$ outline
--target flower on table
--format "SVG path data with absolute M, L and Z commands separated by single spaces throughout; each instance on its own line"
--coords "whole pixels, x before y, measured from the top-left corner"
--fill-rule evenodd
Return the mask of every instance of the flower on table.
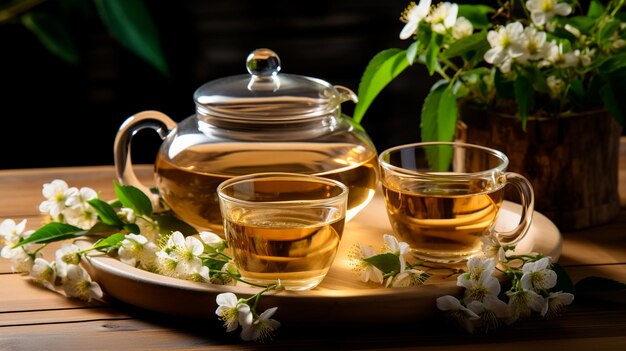
M 545 318 L 551 318 L 559 315 L 564 312 L 565 306 L 571 304 L 574 299 L 574 295 L 570 293 L 560 291 L 558 292 L 552 292 L 548 295 L 547 300 L 547 308 L 544 308 L 541 313 Z
M 548 308 L 547 302 L 543 297 L 535 292 L 535 291 L 522 288 L 516 291 L 507 291 L 506 294 L 508 296 L 509 300 L 508 304 L 510 313 L 511 320 L 514 321 L 523 317 L 529 317 L 533 311 L 545 314 L 544 310 Z
M 26 218 L 19 223 L 15 224 L 17 223 L 12 219 L 5 219 L 0 225 L 0 236 L 5 240 L 3 240 L 6 245 L 13 245 L 17 243 L 21 240 L 27 238 L 34 231 L 24 231 L 27 223 Z
M 367 282 L 371 281 L 375 283 L 383 283 L 383 274 L 381 270 L 365 260 L 376 255 L 376 253 L 373 247 L 357 242 L 353 247 L 348 255 L 353 271 L 358 274 L 361 281 L 363 282 Z
M 46 200 L 40 203 L 39 208 L 41 212 L 49 215 L 52 220 L 62 222 L 62 218 L 61 216 L 62 212 L 66 207 L 66 202 L 68 198 L 76 194 L 77 190 L 75 187 L 70 188 L 64 180 L 56 179 L 43 185 L 42 193 Z
M 427 281 L 430 275 L 424 271 L 419 269 L 412 268 L 410 269 L 404 270 L 399 273 L 395 276 L 388 280 L 386 286 L 397 287 L 402 287 L 417 286 L 421 285 Z
M 445 295 L 437 298 L 436 303 L 438 309 L 442 311 L 446 312 L 446 317 L 452 320 L 464 329 L 470 333 L 473 333 L 475 328 L 472 321 L 481 318 L 476 313 L 461 304 L 458 299 L 450 295 Z
M 23 245 L 12 249 L 10 245 L 5 245 L 0 252 L 0 257 L 7 259 L 11 261 L 11 268 L 14 273 L 27 273 L 31 271 L 35 259 L 34 255 L 29 254 L 29 245 Z
M 523 289 L 538 291 L 554 288 L 557 282 L 557 274 L 553 270 L 549 269 L 550 263 L 550 257 L 543 257 L 537 261 L 525 263 L 521 270 L 523 274 L 520 280 L 520 284 Z
M 479 327 L 486 333 L 499 327 L 503 321 L 509 320 L 510 314 L 507 304 L 503 301 L 493 296 L 487 296 L 481 301 L 471 301 L 466 307 L 480 317 L 472 321 L 475 326 Z
M 241 338 L 246 341 L 256 341 L 263 342 L 272 338 L 274 331 L 280 327 L 280 322 L 271 318 L 277 310 L 277 306 L 272 308 L 268 309 L 262 313 L 249 325 L 244 325 L 241 334 Z
M 224 326 L 227 332 L 231 332 L 239 327 L 239 325 L 246 326 L 252 324 L 253 318 L 249 305 L 236 297 L 236 295 L 232 293 L 222 293 L 217 295 L 216 300 L 218 307 L 215 312 L 220 319 L 224 321 Z
M 81 259 L 80 252 L 80 248 L 74 244 L 63 244 L 55 253 L 55 258 L 57 273 L 58 276 L 63 279 L 67 276 L 67 270 L 69 265 L 78 265 Z
M 93 281 L 85 269 L 75 264 L 68 264 L 66 279 L 63 286 L 67 296 L 79 298 L 88 302 L 94 299 L 102 299 L 103 293 L 98 283 Z
M 51 263 L 42 258 L 36 258 L 32 267 L 30 274 L 31 278 L 36 282 L 41 284 L 50 290 L 55 291 L 55 287 L 57 275 L 56 270 L 56 263 L 54 262 Z
M 499 68 L 504 73 L 508 73 L 511 69 L 511 65 L 514 59 L 524 55 L 524 50 L 523 43 L 525 39 L 523 25 L 519 22 L 514 22 L 499 28 L 497 31 L 493 30 L 488 32 L 487 39 L 491 47 L 484 55 L 485 61 Z
M 431 12 L 426 21 L 431 24 L 431 29 L 435 32 L 440 34 L 444 34 L 455 26 L 457 20 L 458 10 L 458 4 L 446 2 L 442 2 L 437 5 Z

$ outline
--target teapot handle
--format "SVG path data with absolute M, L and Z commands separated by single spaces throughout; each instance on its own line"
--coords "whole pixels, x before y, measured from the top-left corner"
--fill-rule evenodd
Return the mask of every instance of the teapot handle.
M 154 129 L 160 135 L 161 139 L 165 139 L 169 132 L 176 127 L 176 123 L 169 117 L 161 112 L 149 110 L 140 112 L 126 119 L 119 129 L 114 142 L 114 160 L 116 175 L 121 184 L 134 186 L 146 194 L 151 200 L 154 206 L 158 206 L 159 202 L 159 197 L 151 192 L 150 189 L 139 181 L 133 169 L 131 157 L 131 142 L 132 136 L 140 130 L 147 128 Z

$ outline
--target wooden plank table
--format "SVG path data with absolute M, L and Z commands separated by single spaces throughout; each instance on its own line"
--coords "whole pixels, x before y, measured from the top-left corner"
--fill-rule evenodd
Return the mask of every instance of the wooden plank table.
M 105 303 L 85 303 L 56 294 L 11 271 L 8 260 L 0 259 L 0 350 L 166 350 L 316 349 L 361 349 L 500 350 L 526 349 L 549 350 L 626 350 L 626 304 L 623 300 L 577 298 L 564 315 L 548 320 L 536 318 L 526 319 L 487 335 L 468 335 L 453 329 L 442 318 L 434 318 L 432 322 L 409 325 L 358 327 L 330 323 L 306 329 L 285 325 L 280 328 L 272 341 L 261 344 L 246 343 L 239 339 L 238 332 L 226 333 L 218 319 L 202 323 L 158 314 L 117 302 Z M 622 140 L 620 164 L 620 194 L 623 207 L 619 216 L 609 223 L 585 230 L 563 233 L 564 244 L 560 262 L 567 270 L 575 282 L 585 277 L 594 275 L 626 281 L 626 177 L 626 140 Z M 42 200 L 41 189 L 43 184 L 57 178 L 64 179 L 73 187 L 87 186 L 102 191 L 100 198 L 109 199 L 114 197 L 113 190 L 114 169 L 110 166 L 0 171 L 0 218 L 28 219 L 28 229 L 38 228 L 41 220 L 37 207 Z M 151 179 L 151 166 L 142 166 L 138 172 L 141 179 Z M 50 259 L 51 251 L 45 256 Z

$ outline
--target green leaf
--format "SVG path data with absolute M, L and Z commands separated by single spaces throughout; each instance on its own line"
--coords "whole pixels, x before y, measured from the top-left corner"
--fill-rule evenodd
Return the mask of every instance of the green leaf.
M 588 10 L 587 15 L 588 17 L 597 19 L 598 18 L 602 15 L 605 9 L 604 5 L 598 0 L 591 0 Z
M 13 248 L 19 247 L 23 245 L 32 243 L 41 244 L 53 242 L 85 235 L 87 231 L 77 227 L 68 224 L 57 222 L 51 222 L 38 229 L 27 238 L 14 245 Z
M 600 96 L 604 104 L 604 105 L 614 118 L 623 126 L 625 126 L 626 116 L 626 101 L 622 96 L 621 92 L 626 91 L 626 67 L 615 71 L 610 74 L 603 76 L 605 83 L 599 90 Z
M 99 240 L 94 244 L 92 248 L 101 251 L 107 249 L 106 251 L 110 251 L 108 249 L 114 248 L 118 248 L 121 246 L 121 242 L 125 239 L 125 235 L 124 235 L 120 233 L 115 233 L 106 238 Z
M 494 13 L 495 9 L 491 7 L 484 5 L 472 5 L 460 4 L 458 7 L 458 17 L 464 17 L 472 23 L 473 27 L 478 29 L 488 27 L 491 25 L 489 14 Z
M 353 117 L 356 122 L 360 123 L 366 111 L 375 98 L 380 92 L 386 86 L 407 67 L 409 63 L 406 57 L 406 51 L 398 49 L 388 49 L 379 53 L 372 58 L 368 64 L 361 78 L 358 90 L 358 102 L 355 108 Z
M 79 61 L 79 55 L 75 44 L 65 23 L 61 20 L 53 16 L 46 13 L 36 12 L 30 12 L 21 16 L 22 24 L 33 33 L 34 33 L 43 45 L 51 52 L 66 62 L 74 64 Z
M 525 130 L 526 124 L 528 117 L 529 111 L 531 110 L 533 103 L 533 90 L 531 85 L 528 79 L 524 75 L 519 75 L 515 81 L 514 86 L 515 91 L 515 95 L 522 124 L 523 131 Z
M 494 83 L 496 90 L 496 94 L 498 98 L 503 99 L 511 99 L 515 97 L 515 92 L 514 85 L 513 81 L 509 80 L 503 75 L 499 69 L 495 69 Z
M 120 231 L 118 230 L 121 229 L 117 226 L 113 226 L 106 224 L 102 222 L 98 222 L 93 226 L 92 226 L 86 234 L 87 235 L 92 235 L 105 236 L 113 234 Z
M 417 42 L 413 42 L 408 48 L 406 52 L 406 57 L 409 64 L 410 65 L 412 65 L 414 63 L 416 56 L 417 58 L 417 54 L 419 43 Z
M 400 272 L 400 267 L 401 269 L 399 258 L 398 256 L 392 253 L 383 253 L 363 259 L 366 262 L 374 266 L 383 272 L 383 274 L 386 274 L 394 272 Z
M 100 16 L 100 17 L 113 36 L 125 47 L 148 62 L 164 75 L 168 75 L 168 67 L 161 48 L 159 40 L 156 26 L 143 0 L 94 0 Z
M 599 69 L 603 73 L 610 73 L 616 70 L 626 67 L 626 53 L 621 53 L 613 55 L 603 62 Z
M 441 80 L 434 85 L 425 99 L 422 108 L 420 122 L 421 120 L 421 140 L 424 142 L 437 141 L 439 136 L 438 129 L 438 119 L 439 105 L 443 91 L 446 89 L 448 82 L 444 80 Z
M 602 44 L 608 46 L 613 43 L 611 38 L 616 32 L 619 28 L 621 22 L 615 18 L 614 20 L 610 21 L 604 25 L 600 27 L 600 30 L 598 34 L 598 41 Z
M 529 66 L 525 68 L 525 73 L 527 77 L 530 81 L 533 89 L 537 91 L 542 93 L 549 94 L 551 89 L 548 87 L 546 78 L 539 68 L 533 66 Z
M 582 279 L 576 283 L 574 287 L 577 294 L 592 294 L 596 293 L 617 292 L 626 290 L 626 284 L 618 281 L 607 278 L 594 276 L 590 276 Z
M 582 81 L 579 79 L 575 79 L 571 81 L 570 87 L 568 93 L 570 100 L 575 101 L 578 103 L 584 103 L 587 98 L 585 88 Z
M 102 222 L 108 225 L 116 227 L 121 229 L 124 224 L 118 216 L 113 207 L 104 201 L 96 198 L 88 201 L 88 203 L 94 208 Z
M 487 36 L 487 31 L 482 31 L 460 39 L 450 44 L 449 48 L 445 52 L 445 57 L 450 58 L 463 55 L 471 51 L 476 50 L 480 50 L 484 47 L 488 47 L 489 45 L 486 38 Z
M 122 203 L 118 200 L 117 199 L 115 200 L 110 203 L 111 207 L 116 208 L 121 208 L 123 207 Z
M 152 204 L 149 198 L 140 190 L 135 187 L 131 186 L 127 186 L 121 185 L 116 181 L 114 183 L 116 196 L 123 206 L 127 208 L 131 208 L 137 216 L 146 215 L 151 216 L 153 211 Z
M 457 123 L 458 110 L 456 96 L 454 95 L 452 86 L 448 86 L 442 93 L 439 103 L 437 117 L 437 141 L 452 141 L 454 137 Z
M 176 217 L 168 214 L 162 214 L 155 217 L 156 222 L 157 222 L 159 227 L 160 233 L 164 235 L 168 235 L 175 231 L 179 231 L 186 236 L 196 234 L 198 233 L 198 230 L 192 226 Z
M 551 290 L 556 292 L 561 291 L 570 293 L 574 293 L 575 288 L 573 283 L 569 275 L 566 271 L 560 264 L 556 263 L 557 264 L 553 264 L 552 269 L 557 275 L 557 282 L 555 286 Z
M 129 233 L 138 234 L 140 234 L 140 229 L 138 225 L 136 224 L 124 224 L 123 228 Z
M 438 61 L 438 57 L 441 47 L 443 40 L 443 36 L 442 36 L 434 32 L 433 31 L 431 39 L 426 50 L 425 60 L 425 64 L 430 75 L 432 76 L 438 67 L 439 63 Z

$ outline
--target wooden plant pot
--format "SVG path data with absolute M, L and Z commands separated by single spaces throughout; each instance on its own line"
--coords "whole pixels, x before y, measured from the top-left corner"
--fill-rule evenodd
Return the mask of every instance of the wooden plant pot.
M 597 225 L 610 221 L 619 211 L 618 172 L 619 141 L 622 128 L 606 110 L 564 115 L 563 117 L 551 119 L 529 118 L 525 132 L 518 117 L 465 106 L 460 107 L 459 139 L 469 143 L 482 145 L 502 151 L 509 157 L 510 163 L 508 170 L 522 174 L 529 179 L 533 186 L 535 195 L 535 209 L 549 218 L 563 231 L 580 229 Z

